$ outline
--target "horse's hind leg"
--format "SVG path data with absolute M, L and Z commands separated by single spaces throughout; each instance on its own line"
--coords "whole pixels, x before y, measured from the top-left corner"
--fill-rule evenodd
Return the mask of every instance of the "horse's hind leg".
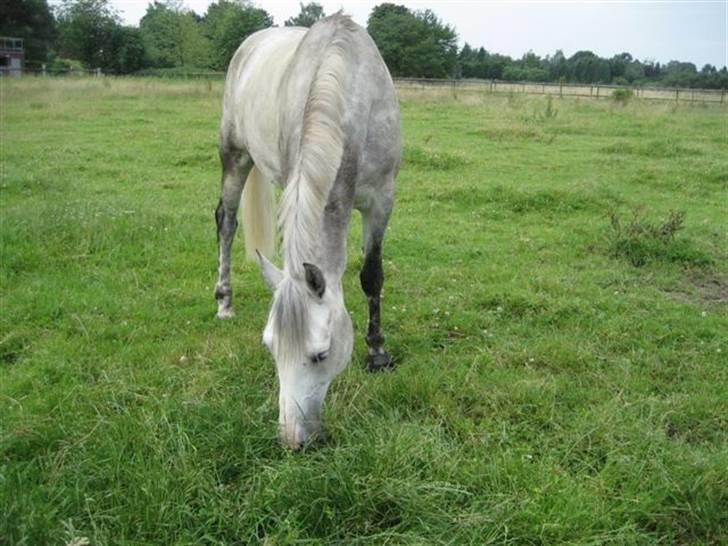
M 245 181 L 252 166 L 252 161 L 246 151 L 227 149 L 221 149 L 222 174 L 221 195 L 215 214 L 217 229 L 219 255 L 218 280 L 214 292 L 218 307 L 217 318 L 227 318 L 233 316 L 232 301 L 232 290 L 230 281 L 231 251 L 232 244 L 238 223 L 237 214 Z
M 368 299 L 369 317 L 366 340 L 368 347 L 367 367 L 369 371 L 376 371 L 393 366 L 392 357 L 383 348 L 384 340 L 380 326 L 380 301 L 384 278 L 382 263 L 382 242 L 391 211 L 392 205 L 392 198 L 386 198 L 383 203 L 375 203 L 369 208 L 362 211 L 364 246 L 364 264 L 360 274 L 361 286 Z

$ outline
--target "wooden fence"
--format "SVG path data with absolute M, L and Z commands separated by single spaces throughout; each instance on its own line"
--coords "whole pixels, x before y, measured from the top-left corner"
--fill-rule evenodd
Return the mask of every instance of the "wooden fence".
M 728 97 L 725 89 L 714 90 L 702 89 L 635 86 L 623 86 L 599 84 L 547 83 L 529 82 L 513 82 L 497 80 L 458 79 L 394 78 L 395 87 L 399 90 L 409 90 L 434 91 L 441 95 L 464 93 L 474 94 L 483 93 L 506 94 L 516 93 L 600 99 L 610 98 L 615 89 L 631 89 L 636 97 L 641 99 L 683 102 L 695 102 L 719 104 L 728 104 Z M 103 75 L 100 69 L 47 70 L 43 67 L 24 69 L 25 74 L 32 74 L 42 76 L 89 75 L 99 76 Z M 225 72 L 210 71 L 191 71 L 177 74 L 151 74 L 149 76 L 176 79 L 224 79 Z
M 496 93 L 501 94 L 522 93 L 536 95 L 547 95 L 563 97 L 577 97 L 598 99 L 610 98 L 615 89 L 631 89 L 636 97 L 641 99 L 722 104 L 727 104 L 726 90 L 716 90 L 681 88 L 607 85 L 597 84 L 540 83 L 532 82 L 511 82 L 495 80 L 462 79 L 458 80 L 409 78 L 395 78 L 395 86 L 400 90 L 426 90 L 457 95 L 459 93 Z

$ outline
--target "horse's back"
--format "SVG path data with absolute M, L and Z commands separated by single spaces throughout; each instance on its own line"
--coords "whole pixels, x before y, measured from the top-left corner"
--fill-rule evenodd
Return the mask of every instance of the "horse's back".
M 289 110 L 290 123 L 286 124 L 289 145 L 287 149 L 289 157 L 295 157 L 301 122 L 312 81 L 316 76 L 315 67 L 320 66 L 323 57 L 332 54 L 330 47 L 333 42 L 344 50 L 346 69 L 338 78 L 345 95 L 346 106 L 341 121 L 347 147 L 343 160 L 355 163 L 356 186 L 375 184 L 390 173 L 396 173 L 399 166 L 400 150 L 400 130 L 399 109 L 391 76 L 374 42 L 366 30 L 347 17 L 338 14 L 322 20 L 311 28 L 302 39 L 291 61 L 291 70 L 287 78 L 287 104 L 296 106 Z
M 268 179 L 283 185 L 290 166 L 299 155 L 302 131 L 313 82 L 324 59 L 332 53 L 331 43 L 337 43 L 345 52 L 346 71 L 339 75 L 346 105 L 341 121 L 346 140 L 347 160 L 355 162 L 358 181 L 365 185 L 398 169 L 400 152 L 399 129 L 399 111 L 391 77 L 372 39 L 364 29 L 345 16 L 335 15 L 317 22 L 311 29 L 292 27 L 267 29 L 251 35 L 238 49 L 228 69 L 223 105 L 222 140 L 229 138 L 249 151 L 256 164 Z

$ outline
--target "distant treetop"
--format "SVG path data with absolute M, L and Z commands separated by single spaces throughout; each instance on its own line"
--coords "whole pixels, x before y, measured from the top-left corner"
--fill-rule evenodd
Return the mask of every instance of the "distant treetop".
M 285 26 L 291 26 L 310 27 L 319 20 L 326 16 L 322 5 L 316 2 L 311 2 L 307 4 L 300 3 L 300 13 L 294 17 L 292 17 L 285 21 Z

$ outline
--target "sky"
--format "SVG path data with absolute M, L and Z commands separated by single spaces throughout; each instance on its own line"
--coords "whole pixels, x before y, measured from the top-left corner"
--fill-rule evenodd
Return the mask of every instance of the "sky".
M 466 42 L 475 47 L 483 46 L 490 52 L 520 57 L 529 50 L 541 56 L 553 53 L 560 48 L 567 57 L 580 50 L 590 50 L 605 58 L 626 51 L 641 60 L 651 60 L 664 63 L 672 59 L 695 63 L 699 69 L 707 63 L 720 67 L 728 65 L 728 0 L 583 0 L 577 1 L 529 0 L 456 0 L 404 1 L 388 0 L 414 9 L 431 9 L 444 22 L 455 28 L 461 45 Z M 342 8 L 364 27 L 371 8 L 383 1 L 355 0 L 319 0 L 328 15 Z M 269 12 L 278 26 L 299 12 L 299 2 L 295 0 L 256 0 L 255 4 Z M 149 0 L 110 0 L 127 24 L 136 25 L 145 12 Z M 210 0 L 183 0 L 186 6 L 201 15 L 207 10 Z

